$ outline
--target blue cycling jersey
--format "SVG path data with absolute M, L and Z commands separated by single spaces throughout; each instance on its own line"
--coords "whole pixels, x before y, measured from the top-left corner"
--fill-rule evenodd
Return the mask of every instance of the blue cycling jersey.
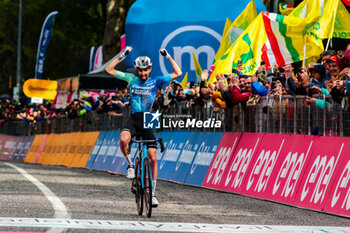
M 131 114 L 138 112 L 150 112 L 158 89 L 162 84 L 166 82 L 170 82 L 172 79 L 170 74 L 163 76 L 149 77 L 145 82 L 141 81 L 139 77 L 133 74 L 129 73 L 125 73 L 118 71 L 116 71 L 115 77 L 122 80 L 126 81 L 129 85 L 130 101 L 131 110 Z

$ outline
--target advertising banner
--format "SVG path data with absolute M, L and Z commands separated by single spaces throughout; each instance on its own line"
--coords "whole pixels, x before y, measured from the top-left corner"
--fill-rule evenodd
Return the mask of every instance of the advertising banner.
M 131 7 L 128 13 L 125 26 L 126 36 L 126 46 L 133 46 L 133 51 L 126 58 L 126 68 L 133 67 L 134 59 L 141 55 L 146 55 L 150 57 L 153 63 L 152 75 L 164 75 L 173 72 L 171 65 L 164 57 L 159 54 L 158 49 L 165 48 L 174 59 L 182 70 L 184 75 L 188 71 L 188 81 L 196 81 L 195 68 L 192 52 L 194 52 L 199 61 L 202 69 L 209 69 L 213 62 L 215 54 L 219 47 L 226 19 L 229 18 L 233 21 L 245 8 L 251 0 L 234 1 L 228 0 L 216 0 L 214 5 L 211 0 L 194 0 L 190 1 L 184 0 L 172 1 L 150 0 L 137 0 Z M 255 0 L 258 13 L 266 8 L 260 0 Z M 181 82 L 183 77 L 180 77 L 177 81 Z
M 342 157 L 348 157 L 348 153 L 345 149 L 345 142 L 335 137 L 316 137 L 312 156 L 309 161 L 307 168 L 305 170 L 295 201 L 296 206 L 319 210 L 323 210 L 324 207 L 327 201 L 327 196 L 332 196 L 331 193 L 332 184 L 335 184 L 339 181 L 335 179 L 337 174 L 344 171 L 343 167 L 347 164 L 341 164 L 342 160 Z
M 225 176 L 225 171 L 229 164 L 233 156 L 233 154 L 239 144 L 241 136 L 248 142 L 256 140 L 254 139 L 252 140 L 252 137 L 246 136 L 245 134 L 241 135 L 241 133 L 224 133 L 219 144 L 214 157 L 203 182 L 202 186 L 210 188 L 219 189 L 224 189 L 220 184 L 222 180 Z
M 178 160 L 177 160 L 174 172 L 171 178 L 169 179 L 182 183 L 184 183 L 188 173 L 191 165 L 199 148 L 199 146 L 203 140 L 202 137 L 205 133 L 197 132 L 191 132 L 185 142 L 184 140 L 184 145 Z
M 57 165 L 63 165 L 63 162 L 68 155 L 68 151 L 70 146 L 72 136 L 71 133 L 62 133 L 64 134 L 59 134 L 58 140 L 59 140 L 58 144 L 55 145 L 57 145 L 55 158 L 54 159 L 52 162 L 52 164 Z
M 97 140 L 89 157 L 89 158 L 86 163 L 85 167 L 88 168 L 92 168 L 93 165 L 99 150 L 102 144 L 107 133 L 106 131 L 101 131 Z
M 14 151 L 12 159 L 14 161 L 21 161 L 22 157 L 23 158 L 22 154 L 24 149 L 25 143 L 25 138 L 27 138 L 23 136 L 19 136 L 15 138 L 17 138 L 17 145 L 15 150 Z
M 111 131 L 107 131 L 102 143 L 96 157 L 92 166 L 92 169 L 103 170 L 104 170 L 103 166 L 103 162 L 106 156 L 107 151 L 113 137 L 113 132 Z
M 313 136 L 299 135 L 271 134 L 265 134 L 265 135 L 250 164 L 247 170 L 247 174 L 241 186 L 241 193 L 247 195 L 276 201 L 284 203 L 293 204 L 296 195 L 306 168 L 311 158 L 314 147 L 314 140 Z
M 4 145 L 2 151 L 1 157 L 0 158 L 4 160 L 13 160 L 15 151 L 16 151 L 16 147 L 18 142 L 18 139 L 19 137 L 5 135 L 3 138 L 4 138 Z
M 198 185 L 198 186 L 202 185 L 205 178 L 208 170 L 218 149 L 221 140 L 224 133 L 211 133 L 207 132 L 201 134 L 201 141 L 199 147 L 187 174 L 185 181 L 186 184 Z
M 72 135 L 71 136 L 69 144 L 68 149 L 66 153 L 66 155 L 62 162 L 62 165 L 67 166 L 71 166 L 71 164 L 76 154 L 78 147 L 79 146 L 82 139 L 81 140 L 80 133 L 78 132 L 74 132 L 70 134 Z
M 57 161 L 60 155 L 58 152 L 63 142 L 62 139 L 62 135 L 60 134 L 53 134 L 54 138 L 52 139 L 51 150 L 50 154 L 47 156 L 49 156 L 49 160 L 48 164 L 53 165 L 57 164 Z
M 338 138 L 336 139 L 342 142 L 342 146 L 344 142 L 344 146 L 343 151 L 346 153 L 342 153 L 342 157 L 341 157 L 335 172 L 334 179 L 330 182 L 332 183 L 332 187 L 328 195 L 324 209 L 327 212 L 339 214 L 350 218 L 350 158 L 347 152 L 350 151 L 350 138 Z
M 85 167 L 90 156 L 93 150 L 97 140 L 99 137 L 100 132 L 86 132 L 85 135 L 87 136 L 85 136 L 87 140 L 86 140 L 84 145 L 82 145 L 82 154 L 80 159 L 79 164 L 76 165 L 79 167 Z
M 28 97 L 40 97 L 44 99 L 53 100 L 55 99 L 57 93 L 56 88 L 57 90 L 57 81 L 48 80 L 28 79 L 23 85 L 23 90 L 24 94 Z
M 46 52 L 51 36 L 52 27 L 53 27 L 55 19 L 58 13 L 57 11 L 52 11 L 46 18 L 43 24 L 39 40 L 36 63 L 35 72 L 35 79 L 41 79 L 42 77 L 44 66 L 45 56 Z
M 31 145 L 25 159 L 24 158 L 24 162 L 35 163 L 37 162 L 43 149 L 45 144 L 48 137 L 48 135 L 44 134 L 38 134 L 40 135 L 35 135 L 35 137 L 32 144 Z
M 41 154 L 40 152 L 40 156 L 37 161 L 37 162 L 41 164 L 49 164 L 49 159 L 48 157 L 51 152 L 52 146 L 52 139 L 54 138 L 54 134 L 48 134 L 47 140 L 46 141 L 44 145 Z
M 79 167 L 80 161 L 85 145 L 86 144 L 88 139 L 87 138 L 87 133 L 85 132 L 78 132 L 78 136 L 80 139 L 79 143 L 76 148 L 75 153 L 71 162 L 70 166 L 75 167 Z
M 1 158 L 3 153 L 3 149 L 6 139 L 7 136 L 5 135 L 0 134 L 0 158 Z
M 185 131 L 170 131 L 166 133 L 168 134 L 168 135 L 167 142 L 168 142 L 161 160 L 159 161 L 158 168 L 158 178 L 170 180 L 172 177 L 172 175 L 175 170 L 176 165 L 177 161 L 178 160 L 185 143 L 190 133 L 191 132 Z
M 104 158 L 102 162 L 102 169 L 108 171 L 114 171 L 117 165 L 122 163 L 124 158 L 124 157 L 121 151 L 120 150 L 120 131 L 112 131 L 111 135 L 111 139 L 110 143 L 106 152 L 106 156 Z M 118 150 L 120 152 L 119 155 L 117 154 Z
M 21 153 L 21 158 L 18 160 L 21 162 L 23 162 L 26 157 L 27 154 L 32 144 L 35 137 L 36 136 L 25 136 L 23 137 L 24 139 L 24 147 Z

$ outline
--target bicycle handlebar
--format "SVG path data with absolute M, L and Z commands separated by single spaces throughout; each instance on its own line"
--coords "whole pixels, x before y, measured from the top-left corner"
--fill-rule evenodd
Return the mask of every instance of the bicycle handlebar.
M 160 139 L 146 140 L 134 140 L 132 139 L 130 140 L 129 149 L 131 148 L 131 144 L 134 143 L 148 143 L 157 142 L 159 143 L 161 148 L 160 148 L 161 150 L 160 151 L 161 153 L 164 152 L 165 149 L 164 144 L 162 138 L 158 138 Z

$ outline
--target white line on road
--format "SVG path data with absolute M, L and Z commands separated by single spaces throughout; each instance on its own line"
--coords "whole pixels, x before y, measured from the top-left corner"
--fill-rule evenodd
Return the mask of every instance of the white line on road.
M 54 217 L 57 218 L 66 219 L 71 218 L 71 217 L 66 208 L 63 202 L 46 186 L 34 177 L 28 173 L 28 172 L 21 168 L 9 163 L 5 163 L 6 165 L 11 167 L 17 170 L 18 171 L 26 178 L 36 186 L 37 186 L 45 196 L 51 203 L 53 207 L 55 212 Z M 63 232 L 66 230 L 64 229 L 56 229 L 52 228 L 47 232 L 57 232 L 55 233 Z
M 129 221 L 101 220 L 90 220 L 68 219 L 55 219 L 33 218 L 0 218 L 0 226 L 13 227 L 48 227 L 72 229 L 118 230 L 129 231 L 174 232 L 202 232 L 219 233 L 226 232 L 230 233 L 234 232 L 257 233 L 305 233 L 323 233 L 327 232 L 336 233 L 343 233 L 350 232 L 350 227 L 311 226 L 288 226 L 266 225 L 225 225 L 194 223 L 177 223 L 155 222 Z

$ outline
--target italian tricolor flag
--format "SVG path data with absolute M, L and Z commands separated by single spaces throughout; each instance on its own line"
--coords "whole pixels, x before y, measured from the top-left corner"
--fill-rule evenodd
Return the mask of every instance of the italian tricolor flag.
M 262 16 L 267 37 L 267 40 L 263 48 L 263 60 L 271 65 L 277 64 L 280 68 L 284 65 L 300 61 L 307 57 L 318 56 L 324 51 L 322 41 L 318 41 L 313 37 L 306 34 L 309 25 L 301 18 L 280 15 L 278 14 L 266 12 L 262 12 Z

